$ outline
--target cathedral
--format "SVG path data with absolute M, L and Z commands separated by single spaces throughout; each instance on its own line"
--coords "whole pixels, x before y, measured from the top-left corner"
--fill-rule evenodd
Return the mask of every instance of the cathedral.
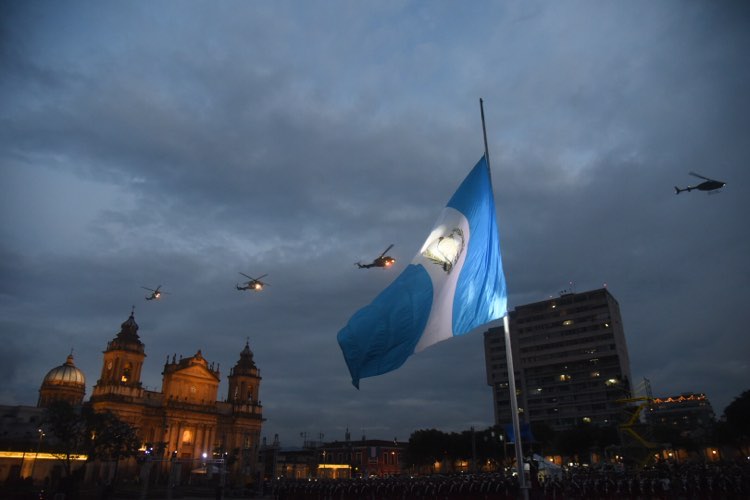
M 221 378 L 219 368 L 204 358 L 200 350 L 190 357 L 167 357 L 164 365 L 161 392 L 144 389 L 141 382 L 141 372 L 146 356 L 145 347 L 138 334 L 138 326 L 132 312 L 114 338 L 108 342 L 103 355 L 101 372 L 88 402 L 84 402 L 85 376 L 75 365 L 71 354 L 64 364 L 49 371 L 40 388 L 37 408 L 41 410 L 53 401 L 64 400 L 74 405 L 89 405 L 97 412 L 110 411 L 136 429 L 144 448 L 165 471 L 171 459 L 182 464 L 183 474 L 188 474 L 208 459 L 224 458 L 230 481 L 245 484 L 255 479 L 258 448 L 262 423 L 262 407 L 258 397 L 261 378 L 248 343 L 239 354 L 239 359 L 229 372 L 227 398 L 218 400 L 218 390 Z

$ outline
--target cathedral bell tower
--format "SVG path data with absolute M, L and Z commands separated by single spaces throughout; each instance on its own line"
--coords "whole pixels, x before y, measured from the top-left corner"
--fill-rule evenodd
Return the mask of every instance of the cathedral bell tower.
M 253 360 L 253 354 L 249 347 L 249 340 L 240 355 L 240 358 L 236 364 L 231 370 L 228 379 L 229 389 L 227 402 L 238 405 L 258 404 L 259 387 L 261 378 L 258 369 Z
M 133 311 L 130 316 L 121 326 L 121 330 L 114 339 L 107 343 L 107 348 L 104 352 L 103 365 L 100 378 L 94 386 L 91 401 L 110 395 L 140 397 L 143 391 L 141 384 L 141 371 L 145 357 L 144 346 L 137 333 L 139 327 L 135 321 Z

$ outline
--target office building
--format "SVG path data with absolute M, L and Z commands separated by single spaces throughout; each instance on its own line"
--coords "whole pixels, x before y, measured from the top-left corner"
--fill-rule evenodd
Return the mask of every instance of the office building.
M 511 339 L 520 421 L 530 423 L 542 422 L 557 430 L 570 428 L 582 423 L 609 425 L 616 424 L 622 417 L 623 405 L 617 401 L 630 396 L 631 382 L 628 352 L 618 303 L 606 287 L 600 289 L 578 293 L 565 292 L 555 298 L 516 307 L 509 315 Z M 496 424 L 503 425 L 511 422 L 510 398 L 503 327 L 489 329 L 484 335 L 487 381 L 492 388 Z

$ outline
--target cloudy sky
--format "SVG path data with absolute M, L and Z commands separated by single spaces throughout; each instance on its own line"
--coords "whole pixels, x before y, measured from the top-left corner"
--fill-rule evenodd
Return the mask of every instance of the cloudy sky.
M 278 433 L 283 445 L 301 445 L 300 433 L 342 439 L 347 426 L 355 437 L 407 439 L 415 429 L 455 431 L 492 425 L 492 398 L 485 376 L 482 330 L 435 346 L 409 359 L 401 369 L 353 387 L 335 336 L 351 315 L 391 282 L 418 251 L 443 206 L 483 152 L 479 97 L 484 99 L 502 250 L 511 306 L 547 299 L 572 285 L 579 292 L 607 285 L 621 305 L 635 383 L 648 377 L 656 396 L 705 391 L 718 413 L 750 384 L 749 282 L 750 146 L 750 12 L 745 2 L 345 2 L 52 2 L 10 1 L 0 12 L 0 337 L 0 404 L 35 404 L 43 376 L 73 351 L 90 393 L 101 370 L 101 353 L 134 308 L 147 354 L 143 385 L 159 390 L 165 356 L 202 354 L 222 368 L 221 398 L 226 397 L 226 375 L 248 339 L 263 377 L 264 437 Z M 674 193 L 674 187 L 698 184 L 691 171 L 728 182 L 721 194 Z M 392 242 L 395 270 L 358 270 L 353 262 L 374 258 Z M 267 276 L 263 293 L 237 292 L 238 272 Z M 160 301 L 145 302 L 145 288 L 160 285 L 170 294 Z

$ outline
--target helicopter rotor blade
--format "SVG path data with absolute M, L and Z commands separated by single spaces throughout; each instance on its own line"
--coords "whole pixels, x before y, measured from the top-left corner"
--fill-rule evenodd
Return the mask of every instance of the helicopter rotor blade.
M 248 279 L 252 280 L 255 279 L 246 274 L 241 272 L 238 273 L 240 274 L 248 278 Z
M 253 278 L 257 281 L 259 281 L 263 278 L 269 275 L 267 274 L 265 274 L 257 278 Z
M 690 175 L 703 179 L 709 181 L 711 181 L 714 180 L 701 175 L 694 172 L 689 172 Z
M 156 292 L 157 291 L 150 288 L 141 286 L 141 288 L 145 289 L 152 292 Z
M 392 244 L 386 248 L 381 254 L 380 257 L 382 257 L 395 245 L 393 244 Z

